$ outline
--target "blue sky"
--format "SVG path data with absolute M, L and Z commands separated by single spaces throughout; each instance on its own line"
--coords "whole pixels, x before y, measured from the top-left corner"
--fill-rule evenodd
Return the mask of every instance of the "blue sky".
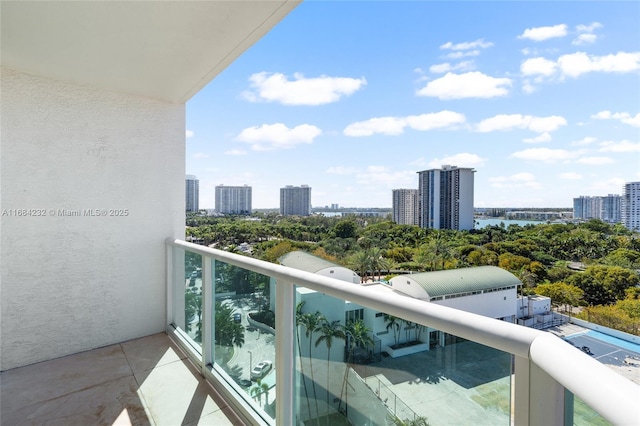
M 640 181 L 640 2 L 363 2 L 304 2 L 187 103 L 186 172 L 200 178 L 200 207 L 213 209 L 215 185 L 252 185 L 254 208 L 278 208 L 280 187 L 305 184 L 312 186 L 312 206 L 336 204 L 348 207 L 390 207 L 393 188 L 417 188 L 417 171 L 440 167 L 444 164 L 475 168 L 475 207 L 569 207 L 576 196 L 620 193 L 623 182 Z

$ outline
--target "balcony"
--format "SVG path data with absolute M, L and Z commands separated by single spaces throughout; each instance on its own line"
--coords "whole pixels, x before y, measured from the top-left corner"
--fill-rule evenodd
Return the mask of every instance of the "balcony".
M 164 333 L 154 335 L 11 370 L 2 373 L 2 424 L 21 425 L 53 424 L 68 425 L 94 424 L 117 425 L 149 425 L 210 424 L 221 425 L 242 424 L 218 393 L 208 385 L 183 352 Z
M 361 424 L 391 425 L 395 421 L 427 420 L 431 425 L 448 424 L 636 424 L 640 416 L 640 388 L 572 346 L 547 333 L 413 299 L 380 289 L 349 283 L 173 239 L 167 242 L 167 335 L 159 334 L 2 372 L 2 419 L 9 424 L 67 424 L 71 423 L 122 424 L 264 424 L 268 425 Z M 362 323 L 382 327 L 399 339 L 424 341 L 430 349 L 397 358 L 382 356 L 379 339 L 368 330 L 363 334 L 345 324 L 346 318 L 363 319 Z M 263 324 L 248 312 L 271 311 L 275 313 L 275 328 Z M 256 285 L 260 294 L 233 295 L 228 286 Z M 251 369 L 262 360 L 273 361 L 273 367 L 252 378 Z M 384 327 L 385 315 L 404 321 L 405 327 Z

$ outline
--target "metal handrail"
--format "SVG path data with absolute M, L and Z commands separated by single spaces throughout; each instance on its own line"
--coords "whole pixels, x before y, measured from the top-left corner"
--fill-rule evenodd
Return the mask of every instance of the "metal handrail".
M 343 300 L 347 300 L 416 323 L 443 331 L 529 360 L 539 367 L 555 380 L 590 406 L 609 421 L 615 424 L 640 424 L 640 387 L 552 334 L 475 314 L 419 300 L 389 291 L 383 291 L 367 286 L 362 286 L 224 251 L 194 244 L 181 240 L 168 239 L 167 244 L 271 277 L 286 283 L 293 283 Z

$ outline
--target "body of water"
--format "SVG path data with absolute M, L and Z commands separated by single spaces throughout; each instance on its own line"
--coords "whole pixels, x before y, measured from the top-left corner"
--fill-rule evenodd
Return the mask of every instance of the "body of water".
M 475 219 L 476 224 L 474 229 L 481 229 L 488 226 L 500 226 L 501 223 L 504 223 L 505 227 L 507 227 L 512 224 L 523 226 L 530 224 L 534 224 L 532 225 L 547 223 L 544 221 L 540 221 L 518 220 L 511 220 L 495 218 L 490 219 Z

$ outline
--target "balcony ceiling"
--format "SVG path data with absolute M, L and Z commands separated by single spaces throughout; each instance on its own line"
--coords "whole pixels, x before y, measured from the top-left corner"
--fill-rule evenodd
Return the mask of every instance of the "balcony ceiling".
M 171 102 L 185 102 L 202 88 L 250 46 L 257 41 L 298 4 L 299 0 L 235 1 L 0 1 L 1 20 L 1 66 L 23 72 L 84 85 L 90 85 Z

